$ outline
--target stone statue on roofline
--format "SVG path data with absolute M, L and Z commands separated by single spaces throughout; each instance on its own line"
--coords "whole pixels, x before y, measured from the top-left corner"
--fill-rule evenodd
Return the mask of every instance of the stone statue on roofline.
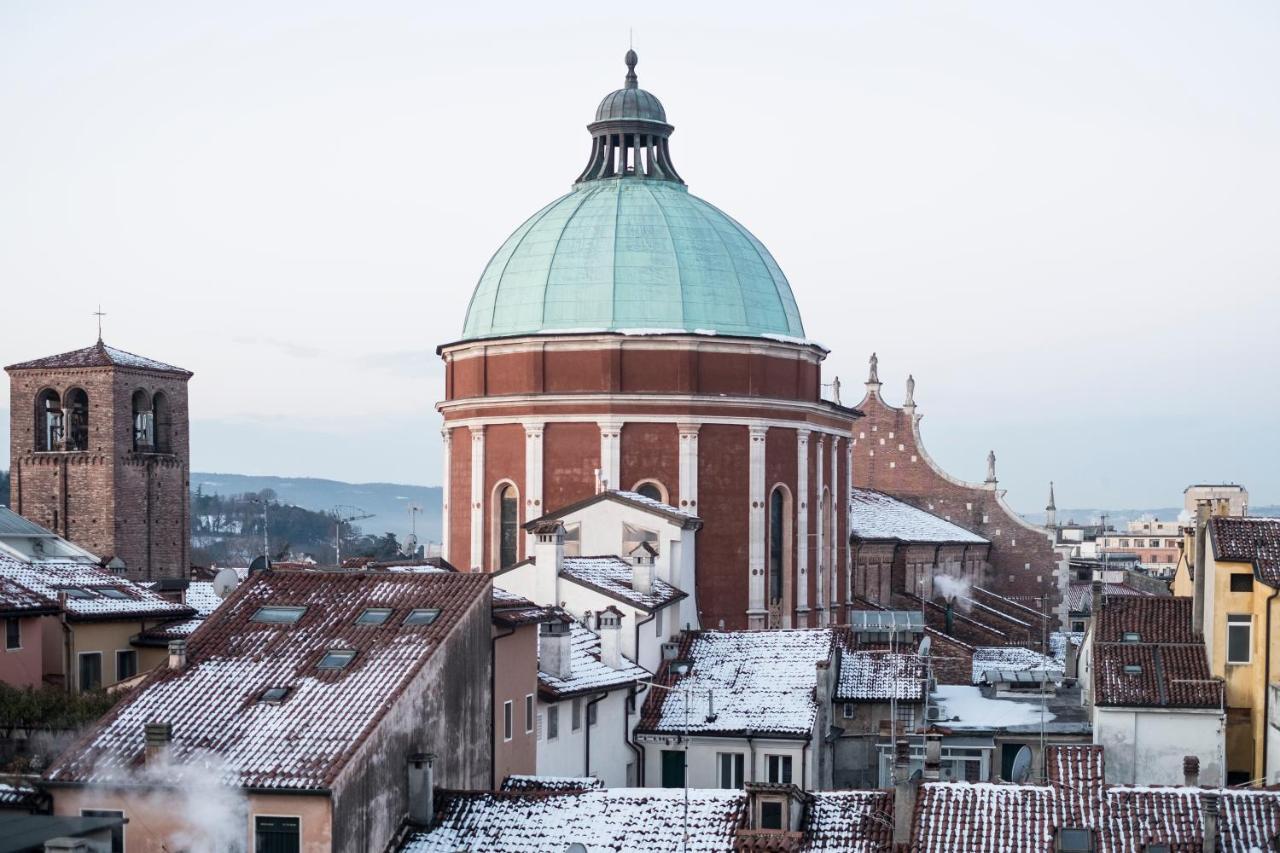
M 997 480 L 995 471 L 996 457 L 993 450 L 989 452 L 987 459 L 987 474 L 986 483 L 995 483 Z
M 868 384 L 876 383 L 880 382 L 878 375 L 878 358 L 875 352 L 873 352 L 869 361 L 870 366 Z
M 915 381 L 913 375 L 909 374 L 906 384 L 906 396 L 904 405 L 908 407 L 914 407 L 915 403 L 914 399 Z

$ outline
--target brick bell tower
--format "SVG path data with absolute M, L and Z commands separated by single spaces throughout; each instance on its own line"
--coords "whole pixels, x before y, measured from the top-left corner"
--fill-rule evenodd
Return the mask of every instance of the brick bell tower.
M 118 557 L 130 578 L 186 577 L 190 563 L 189 429 L 187 384 L 192 372 L 110 347 L 99 338 L 94 346 L 5 367 L 10 378 L 11 438 L 11 509 L 106 560 Z

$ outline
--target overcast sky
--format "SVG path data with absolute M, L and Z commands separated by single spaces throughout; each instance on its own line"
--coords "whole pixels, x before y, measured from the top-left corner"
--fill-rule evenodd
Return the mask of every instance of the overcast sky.
M 634 27 L 641 85 L 660 96 L 674 125 L 673 160 L 693 191 L 743 222 L 769 247 L 792 282 L 808 334 L 833 350 L 825 366 L 855 399 L 874 349 L 891 402 L 914 372 L 927 447 L 953 475 L 981 481 L 991 447 L 1014 507 L 1038 511 L 1054 478 L 1060 506 L 1177 505 L 1188 482 L 1243 481 L 1257 504 L 1280 500 L 1276 366 L 1280 352 L 1280 3 L 955 2 L 727 3 L 127 2 L 6 2 L 0 6 L 0 284 L 3 288 L 0 359 L 5 364 L 92 344 L 101 301 L 108 343 L 192 369 L 193 467 L 202 470 L 438 484 L 439 344 L 459 337 L 468 296 L 491 253 L 529 214 L 568 189 L 590 151 L 586 127 L 601 96 L 622 84 L 629 26 Z

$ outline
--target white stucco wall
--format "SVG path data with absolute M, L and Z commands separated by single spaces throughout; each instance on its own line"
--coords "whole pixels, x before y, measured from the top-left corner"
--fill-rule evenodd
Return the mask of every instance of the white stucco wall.
M 559 736 L 554 739 L 547 739 L 546 717 L 549 704 L 540 699 L 537 704 L 537 774 L 555 776 L 597 776 L 608 787 L 624 787 L 628 785 L 628 765 L 636 761 L 635 752 L 627 745 L 624 735 L 626 690 L 615 690 L 597 704 L 597 723 L 590 727 L 590 768 L 586 766 L 587 704 L 596 694 L 580 697 L 582 704 L 582 727 L 577 731 L 572 730 L 572 698 L 555 703 L 559 708 Z
M 767 755 L 789 755 L 792 759 L 792 782 L 807 790 L 817 789 L 812 752 L 803 740 L 755 738 L 749 741 L 745 738 L 727 737 L 693 737 L 689 740 L 688 771 L 690 788 L 719 788 L 719 754 L 736 752 L 744 756 L 744 782 L 767 782 Z M 681 751 L 684 747 L 679 738 L 657 738 L 646 736 L 638 741 L 644 746 L 646 770 L 645 783 L 647 787 L 660 787 L 662 783 L 662 752 L 666 750 Z
M 1093 710 L 1094 743 L 1105 748 L 1105 776 L 1108 783 L 1150 785 L 1183 785 L 1183 757 L 1196 754 L 1200 764 L 1200 783 L 1204 785 L 1222 785 L 1225 778 L 1225 717 L 1217 710 L 1203 711 L 1179 709 L 1128 709 L 1095 706 Z

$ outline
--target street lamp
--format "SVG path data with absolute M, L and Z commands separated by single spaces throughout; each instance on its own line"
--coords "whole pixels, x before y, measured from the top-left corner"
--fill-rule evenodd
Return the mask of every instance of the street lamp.
M 682 850 L 687 853 L 689 836 L 688 812 L 689 806 L 688 759 L 689 749 L 689 715 L 692 694 L 705 693 L 708 699 L 708 711 L 706 722 L 713 722 L 716 718 L 712 691 L 664 684 L 640 679 L 637 683 L 671 692 L 678 692 L 684 695 L 684 722 L 682 735 L 684 750 L 682 779 L 683 785 L 683 807 Z M 672 669 L 682 675 L 686 674 L 692 667 L 692 661 L 678 660 L 672 662 Z

